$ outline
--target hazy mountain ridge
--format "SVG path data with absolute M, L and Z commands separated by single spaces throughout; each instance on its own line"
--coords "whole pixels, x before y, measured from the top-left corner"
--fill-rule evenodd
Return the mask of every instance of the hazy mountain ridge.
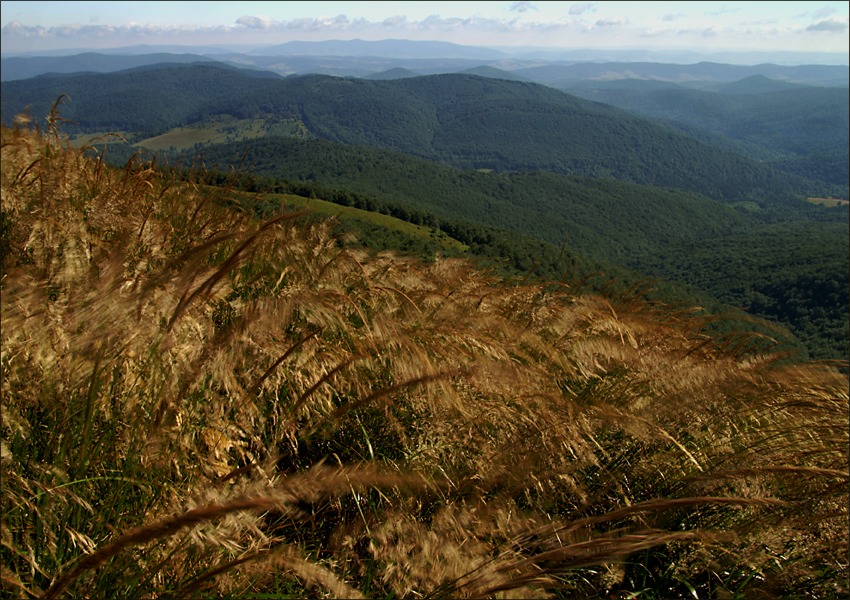
M 561 88 L 579 80 L 598 80 L 635 79 L 656 80 L 683 84 L 705 82 L 733 82 L 756 75 L 760 75 L 776 80 L 817 85 L 834 85 L 838 82 L 848 82 L 848 67 L 828 65 L 801 65 L 793 66 L 766 64 L 748 66 L 709 62 L 690 64 L 678 64 L 639 62 L 601 62 L 599 63 L 556 64 L 516 69 L 517 73 L 534 81 L 557 88 Z
M 491 60 L 498 60 L 506 56 L 503 52 L 487 48 L 436 41 L 419 41 L 399 39 L 389 39 L 376 41 L 356 40 L 306 41 L 294 41 L 262 48 L 248 53 L 252 55 L 271 56 L 332 56 L 385 57 L 401 59 L 422 59 L 461 58 Z
M 90 52 L 72 56 L 54 57 L 12 57 L 0 59 L 0 80 L 7 81 L 26 79 L 36 76 L 53 73 L 67 74 L 85 72 L 107 73 L 119 71 L 141 66 L 170 63 L 216 62 L 212 59 L 198 54 L 157 53 L 137 55 L 118 55 Z
M 703 82 L 732 82 L 758 74 L 776 80 L 821 85 L 848 85 L 847 66 L 830 64 L 773 64 L 763 60 L 769 56 L 758 55 L 759 62 L 746 65 L 698 60 L 698 56 L 682 55 L 675 59 L 667 55 L 654 62 L 645 59 L 645 53 L 603 53 L 598 56 L 594 53 L 562 52 L 514 49 L 510 51 L 438 42 L 395 40 L 373 41 L 349 40 L 321 42 L 292 42 L 278 46 L 228 50 L 222 47 L 145 46 L 66 54 L 52 53 L 48 56 L 19 56 L 2 58 L 2 80 L 22 79 L 49 72 L 114 71 L 135 66 L 142 60 L 151 62 L 150 56 L 164 53 L 202 55 L 205 59 L 270 70 L 283 75 L 316 73 L 338 76 L 365 77 L 395 68 L 406 68 L 421 74 L 442 74 L 484 67 L 496 68 L 545 85 L 559 87 L 579 80 L 636 78 L 697 84 Z

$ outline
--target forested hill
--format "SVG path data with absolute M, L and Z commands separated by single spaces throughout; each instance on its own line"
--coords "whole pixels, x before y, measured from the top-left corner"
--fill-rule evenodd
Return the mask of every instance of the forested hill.
M 848 184 L 848 140 L 850 136 L 848 113 L 850 94 L 847 87 L 817 87 L 800 85 L 754 76 L 731 84 L 719 85 L 712 89 L 692 89 L 671 83 L 630 80 L 579 82 L 564 90 L 581 97 L 619 107 L 637 115 L 662 119 L 693 136 L 696 130 L 715 136 L 722 136 L 733 143 L 728 146 L 738 152 L 788 170 L 833 183 L 846 189 Z
M 338 203 L 386 213 L 411 222 L 439 228 L 473 246 L 500 246 L 500 250 L 481 248 L 486 255 L 501 254 L 529 267 L 544 256 L 530 257 L 515 244 L 494 243 L 487 228 L 535 239 L 579 256 L 632 269 L 663 279 L 688 283 L 709 296 L 786 326 L 805 341 L 811 355 L 821 358 L 847 358 L 848 264 L 847 207 L 824 208 L 797 201 L 752 213 L 691 193 L 635 184 L 546 173 L 486 173 L 453 169 L 391 151 L 312 140 L 269 137 L 257 140 L 207 146 L 203 150 L 203 164 L 228 174 L 234 168 L 251 171 L 256 190 L 286 191 L 319 196 Z M 182 164 L 191 162 L 192 152 L 181 157 Z
M 718 200 L 768 203 L 780 196 L 823 193 L 823 187 L 799 177 L 782 173 L 753 160 L 709 146 L 652 121 L 537 84 L 457 74 L 382 81 L 313 76 L 280 79 L 259 77 L 259 73 L 196 63 L 117 73 L 58 77 L 52 76 L 3 83 L 2 118 L 5 124 L 29 106 L 33 115 L 45 115 L 56 98 L 65 93 L 73 100 L 62 107 L 62 117 L 77 124 L 66 128 L 70 132 L 120 131 L 137 134 L 136 140 L 222 114 L 240 118 L 267 117 L 297 119 L 314 136 L 341 143 L 368 145 L 390 149 L 461 168 L 525 171 L 539 170 L 620 180 L 697 192 Z
M 7 57 L 0 59 L 2 70 L 0 77 L 3 81 L 24 79 L 49 73 L 58 74 L 65 74 L 85 72 L 102 73 L 119 71 L 152 64 L 171 63 L 215 62 L 211 59 L 197 54 L 159 52 L 150 54 L 134 55 L 114 55 L 90 52 L 69 56 Z
M 757 217 L 695 194 L 609 180 L 601 180 L 541 172 L 525 173 L 505 173 L 465 171 L 443 166 L 395 152 L 359 146 L 349 146 L 325 141 L 270 137 L 258 140 L 208 146 L 202 150 L 205 166 L 227 172 L 240 163 L 256 175 L 288 180 L 319 183 L 399 205 L 404 210 L 427 213 L 442 221 L 459 221 L 516 232 L 559 246 L 566 244 L 583 255 L 599 260 L 627 263 L 627 258 L 641 252 L 662 253 L 673 244 L 689 242 L 745 230 L 757 223 Z M 181 156 L 180 162 L 187 165 L 191 160 L 192 152 Z

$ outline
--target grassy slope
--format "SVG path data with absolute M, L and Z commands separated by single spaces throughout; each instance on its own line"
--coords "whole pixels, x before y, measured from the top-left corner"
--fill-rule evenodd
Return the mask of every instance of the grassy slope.
M 348 206 L 344 206 L 316 198 L 307 198 L 290 194 L 262 195 L 264 201 L 291 207 L 308 209 L 327 218 L 333 217 L 342 221 L 354 221 L 366 223 L 381 228 L 399 232 L 405 235 L 426 240 L 435 240 L 441 248 L 452 253 L 461 253 L 469 250 L 469 246 L 433 228 L 413 224 L 391 216 Z
M 703 336 L 701 321 L 627 294 L 610 298 L 547 284 L 506 285 L 456 259 L 426 264 L 388 253 L 372 257 L 339 244 L 326 224 L 283 213 L 263 225 L 225 206 L 232 191 L 181 184 L 140 166 L 116 171 L 26 133 L 2 130 L 2 466 L 3 586 L 20 595 L 88 597 L 112 592 L 123 597 L 295 594 L 318 587 L 335 597 L 375 596 L 535 597 L 545 592 L 592 598 L 634 594 L 649 598 L 773 593 L 783 597 L 835 597 L 847 593 L 847 378 L 820 364 L 777 365 L 770 355 L 748 354 L 735 338 L 722 345 Z

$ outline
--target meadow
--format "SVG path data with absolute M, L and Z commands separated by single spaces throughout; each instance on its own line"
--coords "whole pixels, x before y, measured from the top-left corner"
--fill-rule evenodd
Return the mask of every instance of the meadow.
M 604 295 L 571 282 L 506 280 L 460 259 L 437 258 L 427 263 L 397 253 L 361 251 L 333 234 L 334 222 L 291 208 L 261 221 L 235 207 L 234 190 L 178 180 L 139 160 L 117 169 L 61 142 L 56 114 L 41 132 L 22 124 L 2 130 L 2 448 L 0 576 L 8 597 L 233 598 L 354 597 L 397 598 L 846 598 L 848 590 L 848 382 L 845 363 L 787 361 L 753 334 L 710 335 L 704 314 L 648 301 L 635 289 Z
M 814 204 L 828 207 L 845 206 L 849 204 L 848 200 L 841 199 L 837 198 L 829 198 L 816 197 L 807 199 L 810 203 Z

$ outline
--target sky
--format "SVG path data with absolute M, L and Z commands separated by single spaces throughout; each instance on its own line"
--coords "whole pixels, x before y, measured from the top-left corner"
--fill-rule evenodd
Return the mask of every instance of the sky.
M 481 2 L 450 1 L 342 2 L 306 1 L 253 2 L 249 1 L 204 2 L 160 1 L 134 2 L 106 1 L 1 1 L 0 36 L 3 54 L 65 49 L 102 49 L 143 44 L 218 45 L 273 45 L 290 41 L 411 39 L 445 41 L 468 45 L 500 47 L 528 46 L 573 49 L 689 50 L 708 53 L 727 51 L 773 51 L 848 53 L 848 2 L 819 1 L 691 2 L 614 1 L 582 2 L 548 1 Z

